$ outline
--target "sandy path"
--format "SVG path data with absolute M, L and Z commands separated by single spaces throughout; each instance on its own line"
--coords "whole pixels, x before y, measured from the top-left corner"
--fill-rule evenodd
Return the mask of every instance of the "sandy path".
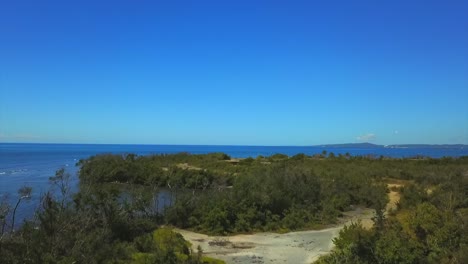
M 387 184 L 387 186 L 390 190 L 389 195 L 388 193 L 389 200 L 388 204 L 386 206 L 386 212 L 388 212 L 391 210 L 395 210 L 397 209 L 397 205 L 400 200 L 400 193 L 396 191 L 391 190 L 392 187 L 398 189 L 404 186 L 403 184 Z
M 205 255 L 223 260 L 229 264 L 272 263 L 270 264 L 283 263 L 293 263 L 298 264 L 314 262 L 320 256 L 329 253 L 334 247 L 332 240 L 338 235 L 343 226 L 360 220 L 363 226 L 370 229 L 373 225 L 372 218 L 374 214 L 373 210 L 358 208 L 353 211 L 344 213 L 344 218 L 340 220 L 341 224 L 335 227 L 322 230 L 292 232 L 284 234 L 270 233 L 259 233 L 247 235 L 238 235 L 223 237 L 210 236 L 185 230 L 176 229 L 174 230 L 183 235 L 185 239 L 191 242 L 194 252 L 200 245 Z M 400 197 L 398 192 L 390 191 L 389 196 L 389 201 L 386 210 L 395 209 Z M 395 186 L 394 184 L 389 184 L 389 188 Z
M 320 256 L 328 253 L 333 249 L 334 245 L 332 241 L 337 236 L 344 225 L 361 220 L 364 226 L 367 222 L 372 223 L 373 210 L 369 209 L 363 209 L 359 208 L 351 212 L 346 213 L 338 226 L 331 228 L 320 230 L 301 231 L 282 234 L 268 232 L 245 235 L 238 235 L 222 237 L 207 235 L 179 229 L 173 230 L 182 234 L 184 238 L 192 243 L 192 250 L 196 251 L 199 245 L 201 247 L 205 255 L 223 260 L 229 264 L 272 263 L 270 264 L 283 263 L 293 263 L 298 264 L 314 262 Z
M 183 235 L 185 239 L 192 243 L 192 247 L 195 251 L 199 245 L 206 255 L 226 261 L 226 263 L 236 263 L 240 264 L 255 263 L 312 263 L 321 255 L 328 253 L 333 247 L 332 239 L 337 236 L 342 226 L 318 231 L 309 231 L 293 232 L 284 234 L 270 233 L 260 233 L 249 235 L 238 235 L 226 237 L 213 237 L 197 233 L 184 230 L 175 230 Z M 214 241 L 221 241 L 225 243 L 223 246 L 211 244 Z

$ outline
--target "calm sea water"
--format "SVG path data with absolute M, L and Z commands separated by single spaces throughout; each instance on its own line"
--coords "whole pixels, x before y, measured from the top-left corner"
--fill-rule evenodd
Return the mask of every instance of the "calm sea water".
M 392 157 L 407 157 L 419 155 L 434 157 L 453 156 L 451 157 L 468 156 L 468 149 L 455 148 L 451 149 L 423 148 L 396 149 L 386 148 L 371 149 L 367 148 L 336 148 L 281 146 L 214 146 L 192 145 L 103 145 L 81 144 L 20 144 L 0 143 L 0 194 L 8 194 L 13 201 L 16 197 L 16 190 L 25 185 L 33 187 L 33 196 L 32 200 L 20 208 L 19 218 L 28 216 L 38 204 L 40 194 L 45 192 L 49 188 L 48 178 L 54 175 L 56 170 L 63 168 L 72 175 L 73 185 L 78 184 L 77 173 L 78 169 L 75 165 L 78 160 L 102 153 L 134 153 L 140 155 L 187 152 L 194 154 L 203 154 L 213 152 L 223 152 L 233 157 L 241 158 L 246 157 L 255 157 L 259 155 L 267 156 L 277 153 L 283 153 L 291 156 L 300 153 L 311 155 L 320 153 L 324 150 L 338 154 L 350 153 L 352 155 L 365 155 L 372 154 L 378 156 L 382 155 Z

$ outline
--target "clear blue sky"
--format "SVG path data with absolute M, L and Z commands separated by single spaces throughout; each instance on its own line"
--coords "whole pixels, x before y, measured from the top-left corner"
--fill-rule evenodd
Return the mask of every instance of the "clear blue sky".
M 380 144 L 415 143 L 468 143 L 468 1 L 441 0 L 345 1 L 53 1 L 28 1 L 17 0 L 0 2 L 0 142 L 136 143 L 151 144 L 306 145 L 368 141 Z

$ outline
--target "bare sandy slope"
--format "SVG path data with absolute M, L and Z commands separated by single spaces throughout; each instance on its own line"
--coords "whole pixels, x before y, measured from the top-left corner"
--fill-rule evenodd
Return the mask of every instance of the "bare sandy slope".
M 209 236 L 185 230 L 176 229 L 184 238 L 192 243 L 192 250 L 196 251 L 198 246 L 202 247 L 203 252 L 208 256 L 224 260 L 229 264 L 272 263 L 292 263 L 296 264 L 311 263 L 318 259 L 319 256 L 329 253 L 333 248 L 333 238 L 337 237 L 343 226 L 354 222 L 361 221 L 362 225 L 367 228 L 371 228 L 373 224 L 372 218 L 374 214 L 373 210 L 358 208 L 352 211 L 344 213 L 344 218 L 340 220 L 340 224 L 335 227 L 322 230 L 305 231 L 293 232 L 284 234 L 270 233 L 259 233 L 248 235 L 238 235 L 223 237 L 219 237 Z M 399 198 L 398 192 L 390 191 L 389 196 L 390 200 L 387 206 L 387 211 L 395 208 Z

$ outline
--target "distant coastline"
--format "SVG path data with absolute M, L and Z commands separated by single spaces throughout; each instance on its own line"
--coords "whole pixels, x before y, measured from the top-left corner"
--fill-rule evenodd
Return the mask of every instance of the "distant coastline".
M 468 149 L 468 144 L 395 144 L 384 145 L 365 142 L 363 143 L 351 143 L 329 144 L 305 145 L 255 145 L 247 144 L 243 145 L 237 144 L 165 144 L 125 143 L 63 143 L 51 142 L 53 143 L 45 142 L 0 142 L 1 145 L 78 145 L 101 146 L 184 146 L 195 147 L 199 146 L 208 147 L 302 147 L 325 148 L 361 148 L 365 149 L 380 148 L 439 148 L 443 149 L 448 148 Z
M 468 145 L 462 144 L 399 144 L 385 145 L 381 145 L 369 143 L 347 143 L 343 144 L 335 144 L 317 145 L 312 147 L 334 148 L 424 148 L 441 149 L 445 149 L 449 148 L 451 149 L 455 148 L 460 149 L 468 149 Z

